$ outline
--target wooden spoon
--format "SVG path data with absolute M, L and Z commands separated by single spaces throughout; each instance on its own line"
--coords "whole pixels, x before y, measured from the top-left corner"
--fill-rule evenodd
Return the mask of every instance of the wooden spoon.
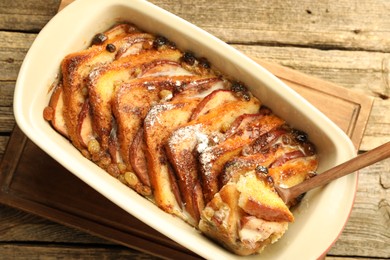
M 334 180 L 339 178 L 382 160 L 390 157 L 390 142 L 388 142 L 374 149 L 345 162 L 341 164 L 311 178 L 299 184 L 292 187 L 287 188 L 283 188 L 276 185 L 275 184 L 275 188 L 279 195 L 286 204 L 290 202 L 296 198 L 300 195 L 310 190 L 315 188 L 326 184 Z

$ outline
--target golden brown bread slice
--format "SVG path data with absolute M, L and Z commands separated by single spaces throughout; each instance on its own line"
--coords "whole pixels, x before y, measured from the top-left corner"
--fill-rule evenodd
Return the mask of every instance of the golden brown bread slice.
M 249 145 L 244 148 L 242 154 L 226 162 L 222 171 L 219 176 L 219 186 L 222 186 L 229 182 L 231 178 L 235 178 L 244 173 L 256 169 L 269 174 L 277 185 L 289 187 L 295 185 L 312 176 L 318 165 L 318 159 L 315 154 L 315 150 L 310 142 L 306 138 L 302 137 L 302 132 L 290 128 L 282 125 L 262 135 Z
M 137 74 L 141 71 L 144 64 L 152 62 L 156 60 L 171 60 L 176 61 L 180 59 L 181 55 L 180 51 L 169 49 L 161 51 L 153 49 L 132 55 L 113 62 L 105 66 L 100 67 L 94 70 L 89 74 L 87 83 L 89 91 L 89 97 L 91 105 L 94 128 L 98 137 L 102 151 L 108 151 L 110 136 L 112 129 L 112 114 L 111 101 L 113 97 L 115 86 L 119 86 L 125 82 L 129 81 L 137 77 Z
M 188 92 L 192 94 L 196 93 L 196 95 L 185 95 L 185 98 L 199 98 L 201 92 L 216 88 L 216 86 L 221 87 L 220 80 L 212 76 L 176 76 L 164 77 L 165 72 L 160 70 L 156 71 L 156 67 L 160 67 L 162 63 L 152 68 L 142 75 L 149 75 L 152 69 L 152 75 L 159 75 L 154 78 L 136 79 L 132 80 L 130 85 L 135 85 L 127 89 L 128 86 L 124 86 L 126 89 L 122 94 L 120 89 L 115 96 L 113 109 L 118 125 L 118 135 L 121 148 L 121 154 L 127 171 L 133 171 L 143 184 L 150 187 L 150 182 L 147 170 L 146 155 L 145 156 L 146 146 L 143 136 L 143 130 L 141 126 L 145 116 L 141 111 L 149 111 L 151 104 L 159 100 L 159 102 L 168 102 L 172 97 L 172 102 L 176 102 L 184 97 L 184 95 L 175 96 L 172 93 L 181 93 Z M 169 68 L 169 75 L 176 74 L 184 72 L 175 68 L 174 72 Z M 144 83 L 146 80 L 147 84 L 133 84 L 137 82 Z M 150 104 L 148 99 L 155 99 Z M 188 72 L 183 73 L 188 75 Z M 136 133 L 138 127 L 138 132 Z
M 294 220 L 293 215 L 277 194 L 273 186 L 272 180 L 265 175 L 254 171 L 249 171 L 228 182 L 213 198 L 207 205 L 202 212 L 201 219 L 199 227 L 202 232 L 225 247 L 239 255 L 249 255 L 263 250 L 265 246 L 274 242 L 282 236 L 288 227 L 288 223 Z
M 234 180 L 237 184 L 237 189 L 240 193 L 240 197 L 238 203 L 239 207 L 243 209 L 248 214 L 267 221 L 280 222 L 293 222 L 294 218 L 287 206 L 279 196 L 274 188 L 274 183 L 272 178 L 262 172 L 254 171 L 250 171 L 243 175 L 237 176 L 239 180 Z
M 213 92 L 219 92 L 221 96 L 214 93 L 208 94 L 214 97 L 224 97 L 226 102 L 218 101 L 219 106 L 214 107 L 203 104 L 198 105 L 207 110 L 207 113 L 200 112 L 198 117 L 174 131 L 169 138 L 166 147 L 166 152 L 171 163 L 179 180 L 179 187 L 185 201 L 186 209 L 195 220 L 199 220 L 199 213 L 202 208 L 203 203 L 203 194 L 201 184 L 201 180 L 198 170 L 198 153 L 211 143 L 216 141 L 221 136 L 220 130 L 230 124 L 239 116 L 245 113 L 255 113 L 259 110 L 260 104 L 256 98 L 252 98 L 248 101 L 242 99 L 238 97 L 234 98 L 223 91 L 216 90 Z M 210 102 L 214 99 L 204 98 Z
M 172 97 L 175 88 L 204 78 L 200 76 L 156 76 L 154 77 L 139 78 L 132 80 L 128 83 L 120 85 L 115 91 L 112 101 L 112 110 L 118 125 L 118 136 L 120 145 L 120 149 L 123 160 L 129 170 L 131 170 L 131 166 L 129 162 L 130 158 L 129 148 L 133 141 L 135 135 L 141 126 L 146 115 L 152 105 L 161 101 L 167 101 Z
M 176 178 L 170 168 L 164 149 L 164 145 L 171 132 L 181 125 L 187 123 L 191 116 L 199 100 L 195 99 L 190 99 L 173 102 L 169 102 L 155 105 L 150 110 L 144 121 L 144 134 L 147 148 L 146 152 L 149 176 L 156 205 L 157 205 L 165 211 L 180 217 L 191 224 L 195 224 L 182 208 L 182 203 L 180 194 L 177 185 Z
M 113 42 L 106 45 L 106 46 L 107 51 L 112 53 L 111 58 L 115 55 L 115 60 L 131 55 L 138 53 L 145 49 L 150 49 L 154 39 L 154 35 L 138 32 L 133 32 Z M 79 115 L 78 122 L 78 127 L 77 131 L 79 135 L 79 141 L 84 147 L 88 147 L 88 142 L 96 138 L 92 124 L 91 113 L 90 109 L 86 109 L 87 105 L 90 108 L 90 104 L 84 104 L 89 102 L 89 100 L 85 100 L 82 110 Z M 111 48 L 107 48 L 109 46 Z
M 218 192 L 220 188 L 218 180 L 221 173 L 226 162 L 236 156 L 240 155 L 244 146 L 250 144 L 252 141 L 268 131 L 285 123 L 283 120 L 273 114 L 269 115 L 265 115 L 258 113 L 260 114 L 244 114 L 238 117 L 232 124 L 232 125 L 224 136 L 224 140 L 214 145 L 209 146 L 202 150 L 199 155 L 199 166 L 202 179 L 203 192 L 205 197 L 206 202 L 210 201 L 214 195 L 214 194 Z
M 191 120 L 195 120 L 204 115 L 208 113 L 212 110 L 227 103 L 238 100 L 237 96 L 231 91 L 227 89 L 219 89 L 211 92 L 201 101 L 195 110 L 192 116 L 191 115 Z
M 81 110 L 87 94 L 87 91 L 84 84 L 84 79 L 93 68 L 100 65 L 111 61 L 115 59 L 116 51 L 109 51 L 106 49 L 108 45 L 116 43 L 125 37 L 125 36 L 135 32 L 135 28 L 127 24 L 121 24 L 102 34 L 96 36 L 97 41 L 93 41 L 93 45 L 87 49 L 67 55 L 63 60 L 61 64 L 63 86 L 64 110 L 64 118 L 68 131 L 69 137 L 74 145 L 81 150 L 85 149 L 80 142 L 77 132 L 78 116 Z

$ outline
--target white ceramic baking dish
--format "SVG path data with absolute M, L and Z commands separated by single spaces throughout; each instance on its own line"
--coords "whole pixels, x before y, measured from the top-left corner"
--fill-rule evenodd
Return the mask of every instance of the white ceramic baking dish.
M 77 0 L 54 17 L 39 34 L 25 58 L 18 77 L 14 98 L 14 112 L 17 123 L 24 133 L 41 148 L 78 177 L 128 212 L 162 233 L 205 258 L 222 259 L 238 258 L 211 241 L 179 219 L 165 213 L 118 181 L 85 158 L 64 138 L 52 129 L 48 123 L 43 119 L 42 112 L 50 97 L 49 90 L 58 73 L 61 60 L 67 54 L 88 47 L 91 38 L 97 33 L 105 30 L 118 21 L 129 21 L 148 32 L 162 34 L 177 44 L 180 49 L 193 51 L 199 56 L 204 56 L 221 71 L 244 82 L 254 94 L 275 112 L 295 127 L 306 131 L 317 147 L 320 157 L 320 171 L 347 160 L 355 155 L 355 150 L 349 138 L 332 122 L 304 99 L 259 65 L 238 51 L 204 31 L 176 16 L 145 1 L 137 0 Z M 349 216 L 354 200 L 357 184 L 357 175 L 353 174 L 342 178 L 322 188 L 309 192 L 299 207 L 293 211 L 296 219 L 282 239 L 274 245 L 270 246 L 261 254 L 247 257 L 249 259 L 315 259 L 326 253 L 341 232 Z

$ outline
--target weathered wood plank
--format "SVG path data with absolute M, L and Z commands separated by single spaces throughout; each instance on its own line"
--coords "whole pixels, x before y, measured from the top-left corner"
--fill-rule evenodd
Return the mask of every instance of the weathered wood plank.
M 15 124 L 15 119 L 13 113 L 12 107 L 0 107 L 0 123 L 1 121 L 0 128 L 0 133 L 9 134 L 12 130 Z M 1 147 L 0 149 L 1 151 Z
M 375 95 L 372 93 L 380 93 L 386 96 L 390 96 L 390 90 L 389 86 L 390 78 L 390 53 L 377 52 L 357 51 L 321 50 L 310 48 L 282 47 L 277 47 L 249 45 L 234 45 L 234 47 L 251 57 L 265 60 L 285 66 L 289 67 L 315 77 L 321 78 L 347 88 L 357 90 L 365 93 L 369 95 Z
M 199 26 L 227 42 L 242 43 L 257 43 L 263 45 L 283 45 L 308 46 L 329 49 L 344 49 L 386 51 L 390 51 L 390 18 L 388 14 L 390 9 L 390 2 L 385 0 L 369 0 L 357 1 L 351 6 L 351 0 L 338 0 L 320 1 L 302 0 L 298 2 L 293 0 L 277 0 L 265 1 L 259 0 L 245 1 L 245 5 L 239 1 L 229 1 L 219 0 L 210 2 L 204 0 L 200 1 L 184 0 L 151 0 L 157 5 Z
M 43 1 L 27 0 L 2 0 L 0 3 L 0 13 L 2 14 L 0 17 L 0 30 L 21 31 L 30 31 L 37 32 L 56 14 L 59 4 L 60 0 L 47 0 Z
M 35 34 L 20 33 L 14 32 L 8 32 L 0 31 L 0 37 L 3 41 L 0 41 L 0 81 L 4 81 L 15 80 L 17 76 L 19 69 L 26 54 L 36 36 Z
M 15 120 L 13 114 L 13 97 L 15 85 L 15 81 L 0 81 L 0 133 L 4 133 L 9 134 L 12 130 L 15 123 Z M 0 154 L 1 156 L 5 149 L 5 143 L 2 142 L 3 138 L 1 136 L 0 138 Z
M 113 244 L 107 241 L 85 233 L 72 228 L 66 227 L 50 221 L 3 205 L 0 205 L 0 242 L 37 242 L 41 243 L 45 242 L 56 243 L 75 243 L 86 244 L 90 243 L 97 244 Z
M 365 135 L 362 141 L 362 145 L 361 147 L 367 150 L 380 145 L 390 140 L 390 115 L 389 111 L 390 107 L 390 99 L 383 99 L 377 98 L 374 103 L 368 123 L 366 130 Z
M 0 81 L 0 106 L 3 107 L 8 106 L 6 107 L 11 107 L 13 103 L 13 98 L 15 83 L 14 81 Z
M 197 1 L 195 6 L 192 0 L 173 1 L 163 0 L 152 0 L 155 4 L 201 27 L 222 39 L 229 42 L 244 43 L 257 43 L 271 45 L 277 45 L 315 46 L 319 48 L 352 49 L 359 49 L 381 51 L 390 51 L 390 19 L 388 15 L 390 8 L 390 2 L 383 0 L 371 1 L 367 0 L 356 2 L 355 6 L 350 6 L 350 1 L 346 0 L 317 1 L 301 0 L 299 4 L 292 0 L 276 0 L 268 1 L 256 0 L 246 1 L 244 6 L 241 2 L 220 0 L 216 1 Z M 59 5 L 59 0 L 42 1 L 24 0 L 4 0 L 0 5 L 0 13 L 4 14 L 0 20 L 0 29 L 7 30 L 16 30 L 39 31 L 55 13 Z
M 119 246 L 92 246 L 94 245 L 86 246 L 77 246 L 72 244 L 68 245 L 46 244 L 0 244 L 0 249 L 3 259 L 26 259 L 30 260 L 39 259 L 133 259 L 137 260 L 154 259 L 160 259 L 149 255 L 140 253 L 134 250 Z
M 390 178 L 388 177 L 390 172 L 390 158 L 361 170 L 359 176 L 358 189 L 354 206 L 349 220 L 341 236 L 329 253 L 333 255 L 373 257 L 386 258 L 390 258 Z
M 357 257 L 352 257 L 336 256 L 328 255 L 330 256 L 326 256 L 324 260 L 369 260 L 373 258 Z M 380 260 L 382 259 L 384 260 L 384 258 L 375 258 L 376 260 Z
M 9 139 L 9 135 L 8 137 L 7 135 L 5 136 L 0 135 L 0 161 L 2 160 L 6 147 L 7 144 Z
M 14 245 L 0 245 L 0 251 L 2 252 L 5 259 L 27 259 L 29 260 L 47 258 L 59 259 L 63 258 L 70 259 L 132 259 L 136 260 L 153 259 L 160 259 L 150 255 L 144 254 L 120 247 L 109 247 L 105 248 L 87 247 L 83 247 L 75 248 L 74 246 L 46 245 Z M 373 258 L 327 256 L 324 260 L 368 260 Z M 380 260 L 385 258 L 375 258 Z

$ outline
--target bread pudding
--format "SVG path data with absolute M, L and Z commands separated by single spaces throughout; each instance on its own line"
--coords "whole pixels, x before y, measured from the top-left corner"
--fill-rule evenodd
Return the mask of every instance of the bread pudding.
M 239 255 L 248 255 L 261 252 L 266 246 L 276 241 L 283 235 L 294 218 L 289 205 L 285 205 L 275 190 L 274 184 L 287 187 L 295 185 L 313 176 L 318 164 L 315 147 L 309 140 L 307 134 L 293 127 L 262 104 L 261 99 L 250 93 L 244 83 L 235 79 L 233 75 L 225 75 L 209 63 L 206 57 L 199 57 L 193 53 L 181 50 L 165 37 L 144 32 L 132 24 L 123 23 L 95 36 L 87 49 L 69 54 L 62 61 L 59 81 L 54 86 L 49 104 L 43 111 L 44 118 L 79 150 L 81 154 L 166 212 L 182 219 L 229 250 Z

